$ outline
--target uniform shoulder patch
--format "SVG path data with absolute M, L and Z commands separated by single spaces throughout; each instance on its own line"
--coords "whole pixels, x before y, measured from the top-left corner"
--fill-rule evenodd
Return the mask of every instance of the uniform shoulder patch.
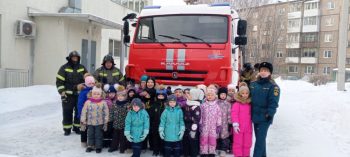
M 279 90 L 280 90 L 278 86 L 275 86 L 274 89 L 274 96 L 278 96 L 280 92 Z

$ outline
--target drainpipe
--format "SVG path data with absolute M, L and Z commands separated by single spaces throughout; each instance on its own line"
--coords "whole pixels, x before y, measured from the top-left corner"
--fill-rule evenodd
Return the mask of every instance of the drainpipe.
M 120 68 L 119 68 L 122 74 L 126 74 L 123 72 L 125 71 L 124 64 L 125 54 L 127 51 L 127 47 L 125 43 L 124 42 L 123 33 L 123 29 L 121 29 L 121 43 L 122 49 L 120 57 Z
M 91 62 L 91 55 L 92 57 L 91 52 L 91 48 L 92 32 L 92 22 L 93 21 L 89 20 L 88 36 L 88 40 L 87 51 L 87 66 L 89 67 L 86 67 L 90 73 L 92 71 Z

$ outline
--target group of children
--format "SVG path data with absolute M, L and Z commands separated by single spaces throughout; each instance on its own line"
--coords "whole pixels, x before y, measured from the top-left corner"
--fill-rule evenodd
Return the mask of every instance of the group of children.
M 109 147 L 108 152 L 113 152 L 119 150 L 123 154 L 128 148 L 132 148 L 133 153 L 132 157 L 140 157 L 141 151 L 150 148 L 153 152 L 153 156 L 157 156 L 162 155 L 166 157 L 173 156 L 178 157 L 182 155 L 194 157 L 199 155 L 204 156 L 213 157 L 217 154 L 223 156 L 232 151 L 235 156 L 244 157 L 249 156 L 252 143 L 252 132 L 251 111 L 249 91 L 247 84 L 241 83 L 237 93 L 235 85 L 231 84 L 226 87 L 220 87 L 214 84 L 207 86 L 203 85 L 199 85 L 191 89 L 182 89 L 180 85 L 173 90 L 157 84 L 154 78 L 142 75 L 140 85 L 135 85 L 129 84 L 125 87 L 121 85 L 102 85 L 95 82 L 94 77 L 86 73 L 84 86 L 80 92 L 78 102 L 78 115 L 81 121 L 81 141 L 87 152 L 96 151 L 96 153 L 101 153 L 103 147 Z

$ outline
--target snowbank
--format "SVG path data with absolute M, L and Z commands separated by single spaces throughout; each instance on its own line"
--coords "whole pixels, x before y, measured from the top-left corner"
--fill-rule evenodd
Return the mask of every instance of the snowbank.
M 45 85 L 40 85 L 38 86 L 34 86 L 19 88 L 8 88 L 0 89 L 0 114 L 3 113 L 15 111 L 27 108 L 27 107 L 38 106 L 47 104 L 58 103 L 60 102 L 60 97 L 55 86 Z

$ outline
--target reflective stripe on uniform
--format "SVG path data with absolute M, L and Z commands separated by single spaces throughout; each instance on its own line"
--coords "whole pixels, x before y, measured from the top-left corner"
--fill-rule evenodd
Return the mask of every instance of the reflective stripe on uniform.
M 114 72 L 116 73 L 112 73 L 112 76 L 118 76 L 119 74 L 119 72 Z
M 84 68 L 81 68 L 76 71 L 78 72 L 83 72 L 84 70 Z
M 100 73 L 98 74 L 101 76 L 102 76 L 106 77 L 107 75 L 108 74 Z
M 118 81 L 123 81 L 124 79 L 124 77 L 123 77 Z
M 71 124 L 69 125 L 63 125 L 64 130 L 65 129 L 69 129 L 73 127 L 73 125 Z
M 67 68 L 64 70 L 67 72 L 73 72 L 73 69 Z
M 65 91 L 66 94 L 73 94 L 73 91 Z
M 63 86 L 59 86 L 57 89 L 59 90 L 64 89 L 66 88 Z
M 80 127 L 80 124 L 73 124 L 74 127 Z
M 62 76 L 58 74 L 57 73 L 57 78 L 63 81 L 65 81 L 65 78 Z

